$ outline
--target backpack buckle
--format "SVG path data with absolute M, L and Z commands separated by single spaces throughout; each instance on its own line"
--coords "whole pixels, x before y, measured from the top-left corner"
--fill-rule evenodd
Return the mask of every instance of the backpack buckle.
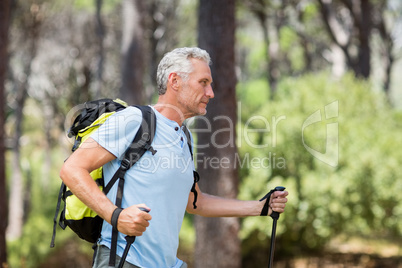
M 155 155 L 157 151 L 157 150 L 154 149 L 151 145 L 147 144 L 144 146 L 144 148 L 152 153 L 152 155 Z
M 121 162 L 120 168 L 124 171 L 127 171 L 130 167 L 130 161 L 127 159 L 123 159 Z

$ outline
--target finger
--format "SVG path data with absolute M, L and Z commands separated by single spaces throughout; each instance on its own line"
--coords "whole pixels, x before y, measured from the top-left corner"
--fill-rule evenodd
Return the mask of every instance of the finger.
M 134 206 L 138 208 L 137 209 L 141 211 L 138 215 L 141 215 L 142 219 L 145 219 L 143 220 L 148 221 L 152 219 L 152 216 L 148 213 L 152 210 L 145 204 L 139 204 Z M 143 210 L 145 209 L 146 211 Z
M 146 204 L 137 204 L 139 205 L 135 205 L 138 209 L 143 208 L 146 210 L 147 210 L 148 214 L 151 210 Z
M 276 205 L 272 206 L 272 210 L 280 213 L 284 212 L 286 205 L 287 204 L 281 203 L 277 203 L 279 204 L 274 204 Z
M 281 197 L 285 197 L 289 194 L 288 193 L 287 191 L 275 191 L 274 193 L 273 191 L 272 197 L 275 198 Z
M 147 227 L 149 226 L 149 220 L 153 219 L 152 218 L 148 213 L 144 212 L 141 212 L 135 216 L 132 221 L 134 225 L 139 225 L 146 228 Z
M 271 204 L 278 203 L 287 203 L 288 199 L 286 198 L 276 198 L 272 200 Z
M 138 219 L 140 220 L 137 220 L 133 222 L 134 226 L 136 226 L 135 229 L 138 225 L 139 228 L 146 228 L 151 224 L 146 220 L 142 219 Z
M 283 213 L 284 212 L 284 208 L 273 208 L 272 210 L 279 213 Z
M 131 224 L 130 229 L 130 235 L 139 236 L 141 236 L 146 230 L 149 225 L 149 223 L 148 222 L 144 220 L 139 220 L 141 221 L 135 221 Z
M 140 231 L 142 230 L 134 230 L 128 235 L 135 236 L 142 236 L 143 234 L 146 230 Z
M 152 217 L 149 213 L 142 211 L 138 214 L 144 221 L 145 221 L 147 222 L 151 220 L 152 218 Z
M 286 207 L 286 203 L 274 203 L 270 206 L 273 208 L 285 208 Z

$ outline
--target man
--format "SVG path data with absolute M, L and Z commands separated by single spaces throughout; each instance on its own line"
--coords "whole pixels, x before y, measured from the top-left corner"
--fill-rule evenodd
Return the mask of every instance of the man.
M 157 104 L 153 108 L 157 116 L 156 132 L 152 146 L 158 152 L 154 155 L 148 152 L 126 173 L 122 207 L 124 208 L 118 217 L 117 226 L 119 233 L 117 255 L 121 256 L 126 244 L 125 235 L 138 237 L 130 249 L 124 267 L 187 267 L 184 263 L 176 257 L 178 245 L 178 237 L 185 211 L 194 214 L 211 217 L 230 217 L 259 216 L 266 201 L 243 201 L 222 198 L 202 193 L 196 184 L 196 190 L 198 194 L 197 207 L 193 206 L 194 194 L 192 190 L 194 164 L 191 160 L 191 155 L 182 126 L 184 120 L 190 117 L 206 114 L 207 103 L 214 96 L 210 66 L 210 58 L 207 52 L 198 48 L 179 48 L 165 55 L 158 66 L 157 77 L 159 96 Z M 64 182 L 78 198 L 105 220 L 95 255 L 94 267 L 107 267 L 110 253 L 112 227 L 111 219 L 116 207 L 111 200 L 115 200 L 116 192 L 116 184 L 105 197 L 88 173 L 103 165 L 106 185 L 120 165 L 121 159 L 136 134 L 142 119 L 140 110 L 130 106 L 124 110 L 111 116 L 103 125 L 70 156 L 63 166 L 60 175 Z M 269 215 L 273 211 L 283 212 L 287 201 L 286 197 L 288 193 L 284 192 L 274 192 L 270 201 Z M 140 210 L 139 208 L 148 209 L 149 213 Z

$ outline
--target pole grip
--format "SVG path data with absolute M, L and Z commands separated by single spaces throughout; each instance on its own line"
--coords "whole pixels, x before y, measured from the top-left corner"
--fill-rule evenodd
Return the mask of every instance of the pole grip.
M 276 211 L 272 211 L 271 216 L 270 214 L 271 218 L 273 218 L 275 220 L 279 219 L 280 214 L 277 212 Z M 278 191 L 284 191 L 286 188 L 282 186 L 278 186 L 274 188 L 273 191 L 273 192 Z

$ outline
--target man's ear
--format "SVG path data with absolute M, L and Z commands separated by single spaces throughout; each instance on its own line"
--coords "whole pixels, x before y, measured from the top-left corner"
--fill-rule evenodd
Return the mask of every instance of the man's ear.
M 169 75 L 168 82 L 173 90 L 177 91 L 180 88 L 181 84 L 181 78 L 178 74 L 174 73 L 170 73 Z

